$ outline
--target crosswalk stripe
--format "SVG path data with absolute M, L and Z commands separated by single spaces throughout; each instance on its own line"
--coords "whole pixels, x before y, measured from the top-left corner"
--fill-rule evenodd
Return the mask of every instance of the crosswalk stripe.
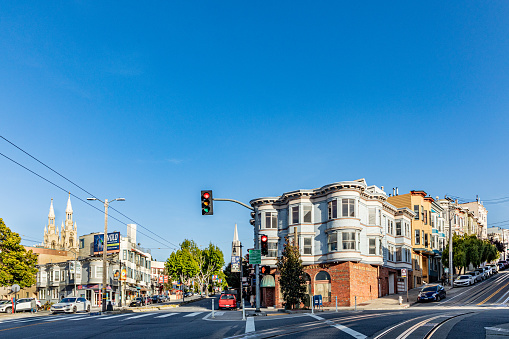
M 254 318 L 252 317 L 248 317 L 246 321 L 245 333 L 254 332 L 255 330 Z
M 105 320 L 121 317 L 126 316 L 131 314 L 121 314 L 119 315 L 105 316 L 100 317 L 96 320 Z
M 159 315 L 161 316 L 157 316 L 154 318 L 163 318 L 175 315 L 178 313 L 166 313 L 168 314 Z
M 64 319 L 68 318 L 66 319 L 77 317 L 75 316 L 71 317 L 65 316 L 60 316 L 56 317 L 51 317 L 50 319 L 46 319 L 42 321 L 55 321 Z
M 88 319 L 100 317 L 99 315 L 95 316 L 85 315 L 78 318 L 70 319 L 68 320 L 72 321 L 78 321 Z
M 193 312 L 195 313 L 190 313 L 190 314 L 183 316 L 186 317 L 193 317 L 198 315 L 204 312 Z
M 127 318 L 122 320 L 123 321 L 133 319 L 139 318 L 151 315 L 154 315 L 154 313 L 149 313 L 147 314 L 143 314 L 132 317 Z

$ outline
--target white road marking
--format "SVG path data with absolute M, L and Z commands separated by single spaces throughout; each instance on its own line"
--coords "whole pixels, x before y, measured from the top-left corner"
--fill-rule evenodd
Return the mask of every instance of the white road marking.
M 215 312 L 215 316 L 220 316 L 224 315 L 225 312 L 221 311 L 217 311 L 219 312 Z
M 45 321 L 55 321 L 59 320 L 70 319 L 78 317 L 83 317 L 83 315 L 78 315 L 74 316 L 65 316 L 53 317 L 50 319 L 42 320 Z
M 246 324 L 245 333 L 254 332 L 255 330 L 254 318 L 252 317 L 248 317 L 246 320 Z
M 156 313 L 146 313 L 148 314 L 143 314 L 131 317 L 121 320 L 122 321 L 133 319 L 135 319 L 148 316 L 150 315 L 154 315 Z
M 101 316 L 95 316 L 85 315 L 83 316 L 77 317 L 73 317 L 73 319 L 69 318 L 68 317 L 69 321 L 78 321 L 88 319 L 99 317 Z M 66 319 L 61 319 L 64 320 Z
M 485 327 L 486 330 L 490 330 L 500 332 L 509 332 L 509 329 L 498 328 L 494 327 Z
M 193 312 L 195 313 L 190 313 L 190 314 L 183 316 L 186 317 L 193 317 L 198 315 L 204 312 Z
M 163 318 L 175 315 L 178 313 L 166 313 L 168 314 L 159 315 L 161 316 L 157 316 L 154 318 Z
M 130 314 L 122 314 L 118 315 L 106 316 L 99 317 L 97 320 L 105 320 L 121 317 L 129 315 Z
M 333 321 L 327 320 L 319 316 L 312 314 L 307 314 L 310 316 L 318 320 L 323 320 L 328 324 L 358 339 L 363 339 L 367 338 L 367 336 L 352 329 L 343 325 L 334 323 Z

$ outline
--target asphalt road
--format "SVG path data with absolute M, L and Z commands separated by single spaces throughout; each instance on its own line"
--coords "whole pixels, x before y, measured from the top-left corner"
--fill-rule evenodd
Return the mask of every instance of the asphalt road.
M 246 322 L 234 317 L 235 311 L 227 311 L 215 312 L 215 318 L 210 317 L 211 299 L 202 300 L 170 310 L 95 316 L 86 314 L 23 316 L 12 318 L 0 317 L 0 337 L 13 338 L 93 338 L 109 336 L 124 338 L 150 338 L 154 337 L 173 338 L 330 338 L 396 338 L 400 339 L 411 338 L 499 338 L 504 335 L 509 336 L 509 310 L 506 303 L 509 298 L 509 272 L 502 272 L 487 280 L 471 287 L 452 289 L 445 300 L 433 303 L 418 304 L 407 309 L 380 311 L 364 311 L 324 312 L 297 314 L 281 314 L 263 317 L 248 317 Z

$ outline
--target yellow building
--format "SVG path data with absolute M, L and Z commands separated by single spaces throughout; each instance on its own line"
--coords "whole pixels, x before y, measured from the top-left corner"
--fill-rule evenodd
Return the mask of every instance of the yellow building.
M 429 274 L 430 270 L 429 263 L 429 258 L 435 255 L 432 248 L 432 204 L 435 200 L 427 195 L 426 191 L 421 190 L 412 190 L 410 193 L 389 197 L 387 201 L 398 208 L 406 207 L 414 211 L 415 216 L 412 222 L 412 246 L 413 250 L 412 255 L 412 272 L 413 282 L 412 287 L 414 288 L 424 283 L 430 283 L 430 279 Z

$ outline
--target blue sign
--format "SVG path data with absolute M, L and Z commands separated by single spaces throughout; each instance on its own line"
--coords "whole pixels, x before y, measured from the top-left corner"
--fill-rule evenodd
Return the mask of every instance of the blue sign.
M 107 252 L 119 252 L 120 248 L 120 232 L 114 232 L 112 233 L 108 233 L 107 248 Z M 98 254 L 103 252 L 104 244 L 104 234 L 97 234 L 95 235 L 94 236 L 94 254 Z

